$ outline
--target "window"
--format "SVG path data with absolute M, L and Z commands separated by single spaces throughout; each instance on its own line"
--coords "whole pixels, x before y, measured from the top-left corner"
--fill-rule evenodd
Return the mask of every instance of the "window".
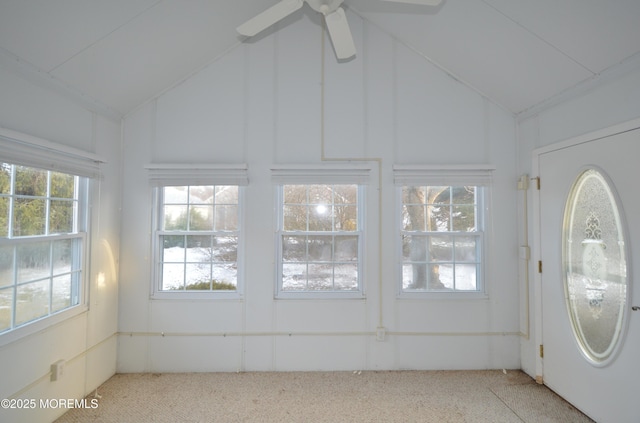
M 400 187 L 402 210 L 401 214 L 402 282 L 401 289 L 403 293 L 416 292 L 478 292 L 483 290 L 482 280 L 483 234 L 483 187 L 466 185 L 454 186 L 409 185 Z
M 7 163 L 0 163 L 0 333 L 13 330 L 84 303 L 83 298 L 84 261 L 87 225 L 86 213 L 88 179 L 71 174 Z
M 207 294 L 238 295 L 239 273 L 238 259 L 241 241 L 241 211 L 242 187 L 235 185 L 182 185 L 160 187 L 156 189 L 157 204 L 156 211 L 156 281 L 154 291 L 155 295 L 172 294 L 194 294 L 201 298 Z
M 363 209 L 362 205 L 363 187 L 355 184 L 303 184 L 301 185 L 280 185 L 278 193 L 278 233 L 277 237 L 279 257 L 277 293 L 279 297 L 332 296 L 362 296 L 361 270 Z

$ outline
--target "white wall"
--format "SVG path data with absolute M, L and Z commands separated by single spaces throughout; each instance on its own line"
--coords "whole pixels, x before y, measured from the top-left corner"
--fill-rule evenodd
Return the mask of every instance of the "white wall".
M 23 80 L 0 66 L 0 127 L 12 130 L 98 155 L 108 162 L 102 166 L 102 179 L 93 183 L 91 221 L 92 226 L 90 280 L 90 300 L 89 311 L 44 330 L 0 347 L 0 398 L 42 399 L 81 398 L 93 390 L 115 373 L 117 345 L 117 280 L 119 248 L 120 204 L 120 124 L 97 116 L 54 93 Z M 51 421 L 67 411 L 62 408 L 38 408 L 31 410 L 0 410 L 0 421 L 22 422 Z M 64 376 L 58 382 L 50 382 L 50 365 L 61 358 L 67 361 Z
M 518 122 L 518 164 L 519 174 L 536 175 L 532 168 L 532 157 L 535 149 L 549 145 L 640 117 L 640 67 L 629 67 L 626 73 L 611 77 L 587 90 L 552 107 L 547 108 L 532 116 Z M 541 376 L 538 358 L 538 348 L 541 328 L 536 326 L 536 322 L 539 317 L 531 314 L 531 332 L 533 336 L 528 340 L 523 340 L 521 349 L 523 370 L 532 376 Z M 536 288 L 534 266 L 531 264 L 529 271 L 530 283 L 528 296 L 532 313 L 536 312 Z M 528 206 L 530 242 L 534 240 L 532 234 L 536 230 L 533 224 L 532 196 L 535 194 L 530 190 Z M 523 201 L 519 198 L 519 228 L 523 225 Z M 520 280 L 524 299 L 524 267 L 521 262 Z M 523 231 L 519 230 L 519 242 L 522 243 Z
M 325 56 L 325 157 L 381 159 L 371 162 L 373 177 L 367 189 L 365 279 L 366 300 L 274 300 L 274 199 L 270 168 L 275 164 L 313 164 L 321 161 L 322 31 L 316 16 L 305 16 L 236 49 L 124 118 L 124 187 L 118 357 L 118 372 L 322 370 L 380 369 L 464 369 L 520 367 L 517 269 L 516 172 L 515 118 L 358 17 L 349 16 L 359 54 L 352 62 L 337 64 L 327 40 Z M 235 301 L 150 300 L 151 238 L 151 191 L 145 166 L 149 163 L 182 163 L 248 163 L 250 180 L 246 195 L 246 275 L 244 299 Z M 394 257 L 395 217 L 392 166 L 396 164 L 495 164 L 487 270 L 488 300 L 401 300 L 396 297 L 398 278 Z M 389 332 L 384 342 L 376 341 L 375 331 L 380 322 Z

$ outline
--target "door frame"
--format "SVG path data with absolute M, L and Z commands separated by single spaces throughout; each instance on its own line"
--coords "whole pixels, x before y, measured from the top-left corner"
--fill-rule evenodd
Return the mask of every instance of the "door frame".
M 545 146 L 534 149 L 532 153 L 532 180 L 540 177 L 539 170 L 540 155 L 613 136 L 638 129 L 640 129 L 640 118 L 635 119 L 573 137 Z M 542 292 L 542 273 L 534 270 L 533 305 L 533 319 L 535 330 L 533 337 L 535 341 L 533 345 L 536 349 L 543 344 L 543 315 Z M 541 232 L 542 228 L 540 218 L 541 212 L 540 191 L 534 188 L 532 206 L 532 246 L 532 263 L 538 263 L 542 256 L 541 245 Z M 535 378 L 538 383 L 544 384 L 544 361 L 540 353 L 536 350 Z

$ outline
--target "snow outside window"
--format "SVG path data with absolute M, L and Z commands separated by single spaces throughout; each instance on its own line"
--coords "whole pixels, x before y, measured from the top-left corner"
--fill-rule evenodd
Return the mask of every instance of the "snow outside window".
M 88 182 L 86 178 L 71 174 L 8 163 L 0 161 L 0 333 L 6 336 L 17 329 L 36 326 L 52 316 L 59 316 L 65 311 L 85 303 L 83 297 L 84 289 L 85 261 L 87 193 Z
M 278 224 L 277 239 L 279 258 L 277 282 L 277 297 L 282 298 L 323 297 L 341 298 L 362 296 L 362 258 L 363 186 L 355 184 L 289 184 L 278 186 Z
M 240 281 L 238 260 L 241 242 L 241 208 L 243 187 L 235 185 L 182 185 L 160 187 L 156 189 L 157 204 L 156 213 L 155 253 L 156 255 L 154 296 L 161 297 L 198 298 L 231 296 L 236 298 L 239 294 Z
M 483 201 L 485 189 L 481 186 L 461 185 L 406 185 L 398 188 L 401 198 L 401 293 L 432 293 L 483 292 L 482 270 L 483 266 L 484 212 Z

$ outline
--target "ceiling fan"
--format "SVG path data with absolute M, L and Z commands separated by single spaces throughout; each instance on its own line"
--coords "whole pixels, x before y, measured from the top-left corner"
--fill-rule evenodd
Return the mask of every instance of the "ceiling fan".
M 344 9 L 340 6 L 344 0 L 281 0 L 273 6 L 236 28 L 240 34 L 250 38 L 301 8 L 305 2 L 314 10 L 324 15 L 326 26 L 338 60 L 346 60 L 356 55 L 356 49 Z M 438 6 L 442 0 L 380 0 L 382 1 L 432 6 Z

